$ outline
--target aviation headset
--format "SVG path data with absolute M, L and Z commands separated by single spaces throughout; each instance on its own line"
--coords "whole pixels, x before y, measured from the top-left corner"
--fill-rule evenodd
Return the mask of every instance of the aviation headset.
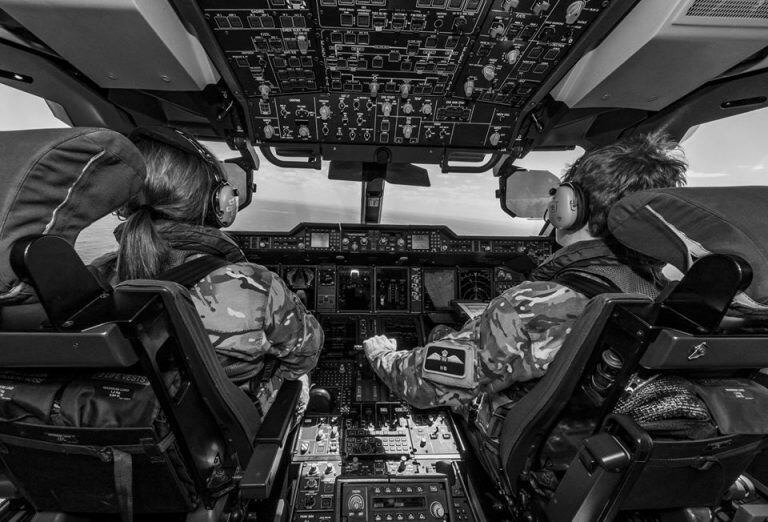
M 565 182 L 560 184 L 557 188 L 550 191 L 551 199 L 548 206 L 547 213 L 547 218 L 555 228 L 568 231 L 577 230 L 584 226 L 588 222 L 589 214 L 589 207 L 588 198 L 577 182 Z
M 181 151 L 197 156 L 212 167 L 213 175 L 205 219 L 206 224 L 219 228 L 227 227 L 233 223 L 237 214 L 239 203 L 238 190 L 230 185 L 225 178 L 218 160 L 192 136 L 180 129 L 158 126 L 136 128 L 129 137 L 133 143 L 145 138 L 157 141 Z

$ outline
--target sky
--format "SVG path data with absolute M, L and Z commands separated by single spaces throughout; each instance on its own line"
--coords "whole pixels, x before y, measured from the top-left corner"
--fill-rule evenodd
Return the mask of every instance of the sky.
M 499 182 L 490 171 L 482 174 L 442 174 L 436 166 L 423 165 L 428 169 L 432 186 L 428 188 L 386 185 L 382 222 L 393 224 L 446 224 L 459 234 L 502 235 L 535 235 L 541 227 L 541 221 L 512 218 L 503 213 L 494 194 Z M 256 177 L 258 188 L 253 203 L 238 216 L 233 230 L 263 230 L 286 231 L 302 221 L 327 222 L 359 222 L 361 184 L 353 182 L 327 180 L 327 164 L 321 171 L 279 168 L 263 160 Z M 768 182 L 768 110 L 763 109 L 700 126 L 682 145 L 689 163 L 688 186 L 763 185 Z M 43 100 L 0 83 L 0 130 L 13 130 L 60 127 L 66 126 L 54 117 Z M 524 168 L 550 171 L 559 176 L 583 151 L 576 150 L 564 152 L 534 152 L 515 163 Z M 85 248 L 84 257 L 89 258 L 114 246 L 111 231 L 117 222 L 110 215 L 81 234 L 77 248 Z M 222 157 L 232 153 L 222 144 L 210 144 L 214 152 Z

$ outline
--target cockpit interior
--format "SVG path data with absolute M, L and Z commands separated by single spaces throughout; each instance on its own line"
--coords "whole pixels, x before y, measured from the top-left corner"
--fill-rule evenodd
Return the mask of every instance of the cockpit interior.
M 434 327 L 458 328 L 482 315 L 491 301 L 522 282 L 560 248 L 550 228 L 531 235 L 472 235 L 443 224 L 388 224 L 382 218 L 392 186 L 428 188 L 437 174 L 496 179 L 487 200 L 513 218 L 540 218 L 559 179 L 550 173 L 513 166 L 532 152 L 586 150 L 654 131 L 681 142 L 702 124 L 768 108 L 768 2 L 759 0 L 0 0 L 0 83 L 40 97 L 65 128 L 0 133 L 0 521 L 158 520 L 311 522 L 508 521 L 758 522 L 768 520 L 768 235 L 760 220 L 768 211 L 768 187 L 691 187 L 642 192 L 620 200 L 610 209 L 610 231 L 619 243 L 684 273 L 655 299 L 634 293 L 603 293 L 593 296 L 543 377 L 522 385 L 510 404 L 490 409 L 496 442 L 489 444 L 477 426 L 446 407 L 422 409 L 408 404 L 379 379 L 360 348 L 369 337 L 387 336 L 403 351 L 425 346 Z M 258 183 L 265 169 L 302 170 L 360 186 L 354 203 L 359 219 L 342 222 L 296 221 L 291 228 L 228 231 L 246 259 L 276 273 L 323 329 L 324 341 L 303 415 L 294 414 L 301 399 L 298 381 L 285 381 L 265 409 L 226 377 L 183 282 L 139 279 L 106 286 L 73 250 L 80 231 L 121 207 L 139 182 L 143 159 L 126 137 L 137 127 L 170 126 L 232 151 L 223 164 L 242 208 L 259 205 Z M 694 381 L 716 424 L 708 436 L 683 437 L 648 430 L 617 409 L 640 384 L 682 377 Z M 135 416 L 135 404 L 149 404 L 137 420 Z

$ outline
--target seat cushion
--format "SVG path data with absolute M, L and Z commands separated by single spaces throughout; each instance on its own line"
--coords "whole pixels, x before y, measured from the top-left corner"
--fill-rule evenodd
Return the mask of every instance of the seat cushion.
M 145 175 L 145 165 L 140 152 L 127 138 L 116 132 L 97 128 L 71 128 L 0 132 L 0 207 L 0 306 L 32 301 L 33 291 L 17 277 L 11 268 L 9 258 L 10 248 L 15 241 L 31 235 L 48 234 L 60 236 L 73 245 L 78 235 L 85 227 L 118 208 L 139 190 Z

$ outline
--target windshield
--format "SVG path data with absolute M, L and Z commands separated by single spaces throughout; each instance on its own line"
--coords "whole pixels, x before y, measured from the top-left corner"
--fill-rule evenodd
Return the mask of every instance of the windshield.
M 494 194 L 499 182 L 490 171 L 482 174 L 442 174 L 436 166 L 423 166 L 428 169 L 432 186 L 428 188 L 386 185 L 382 222 L 392 224 L 446 224 L 459 234 L 502 235 L 535 235 L 541 227 L 541 220 L 513 219 L 502 212 Z M 263 160 L 256 177 L 258 188 L 252 205 L 240 214 L 232 230 L 287 231 L 300 222 L 359 222 L 360 214 L 361 184 L 353 182 L 327 180 L 327 163 L 321 171 L 278 168 Z M 768 134 L 768 108 L 705 124 L 689 133 L 682 145 L 689 163 L 688 186 L 763 185 L 768 175 L 768 152 L 759 140 Z M 0 119 L 0 130 L 64 127 L 63 123 L 54 118 L 44 100 L 0 84 L 0 107 L 6 117 Z M 77 243 L 78 250 L 87 261 L 117 247 L 111 232 L 118 223 L 114 216 L 107 216 L 82 232 Z M 578 150 L 562 152 L 534 152 L 516 163 L 529 169 L 549 170 L 559 176 L 582 151 Z M 214 143 L 209 146 L 222 159 L 236 155 L 223 144 Z
M 447 225 L 456 233 L 464 235 L 536 235 L 542 227 L 542 221 L 510 217 L 502 211 L 494 192 L 498 189 L 498 180 L 490 170 L 480 174 L 451 173 L 443 175 L 437 165 L 419 165 L 429 171 L 431 187 L 420 187 L 386 184 L 381 220 L 383 224 Z M 232 230 L 288 231 L 300 222 L 359 222 L 362 184 L 350 181 L 328 180 L 328 162 L 324 162 L 322 170 L 285 169 L 263 162 L 255 178 L 258 188 L 253 203 L 239 214 Z M 584 151 L 578 150 L 563 152 L 535 152 L 517 163 L 522 167 L 531 169 L 550 170 L 559 175 L 563 169 Z M 219 144 L 207 143 L 209 147 L 222 157 L 232 154 Z

